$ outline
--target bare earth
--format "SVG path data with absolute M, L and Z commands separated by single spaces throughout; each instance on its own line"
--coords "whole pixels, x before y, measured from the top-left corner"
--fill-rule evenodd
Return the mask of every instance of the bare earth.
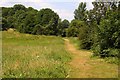
M 73 57 L 72 61 L 68 63 L 71 67 L 71 69 L 68 77 L 73 78 L 117 78 L 118 76 L 118 65 L 106 63 L 103 59 L 90 58 L 90 57 L 92 54 L 93 53 L 83 50 L 78 50 L 73 46 L 75 45 L 72 45 L 68 39 L 64 39 L 65 41 L 65 46 L 66 50 L 70 52 L 73 56 Z

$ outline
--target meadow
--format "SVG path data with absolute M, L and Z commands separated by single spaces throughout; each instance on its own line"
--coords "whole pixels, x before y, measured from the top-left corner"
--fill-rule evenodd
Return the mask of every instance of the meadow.
M 66 38 L 53 36 L 37 35 L 25 34 L 14 31 L 2 31 L 2 78 L 117 78 L 118 76 L 118 64 L 108 63 L 104 60 L 106 59 L 102 59 L 98 57 L 93 57 L 92 55 L 93 53 L 89 50 L 84 50 L 79 48 L 79 42 L 78 38 L 74 37 L 64 37 Z
M 64 78 L 68 76 L 70 67 L 66 63 L 70 61 L 72 57 L 71 57 L 70 53 L 65 50 L 64 45 L 64 40 L 60 37 L 51 36 L 47 36 L 41 35 L 42 36 L 26 34 L 22 34 L 18 32 L 8 31 L 3 31 L 2 34 L 2 67 L 3 73 L 2 77 L 5 78 Z

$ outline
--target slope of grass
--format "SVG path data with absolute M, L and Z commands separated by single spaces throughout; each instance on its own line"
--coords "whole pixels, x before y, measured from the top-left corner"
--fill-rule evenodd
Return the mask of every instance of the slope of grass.
M 64 42 L 62 38 L 61 37 L 49 36 L 42 36 L 26 34 L 22 34 L 17 32 L 9 32 L 5 31 L 1 33 L 3 34 L 2 42 L 2 50 L 3 48 L 2 56 L 2 60 L 3 78 L 25 78 L 23 77 L 30 78 L 64 78 L 70 73 L 68 72 L 70 68 L 69 67 L 66 63 L 70 61 L 71 59 L 70 53 L 67 52 L 64 47 Z

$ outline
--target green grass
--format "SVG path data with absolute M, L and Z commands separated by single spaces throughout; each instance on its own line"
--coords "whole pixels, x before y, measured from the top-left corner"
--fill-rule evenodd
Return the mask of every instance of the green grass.
M 49 36 L 40 35 L 42 36 L 37 35 L 23 34 L 22 34 L 18 32 L 10 32 L 5 31 L 1 33 L 3 33 L 2 44 L 2 73 L 3 73 L 2 77 L 5 78 L 62 78 L 71 77 L 75 75 L 76 76 L 78 69 L 76 70 L 69 65 L 69 62 L 74 59 L 74 56 L 67 51 L 66 51 L 64 43 L 64 40 L 61 38 L 63 37 Z M 90 70 L 85 72 L 91 75 L 89 76 L 85 76 L 88 77 L 93 78 L 97 76 L 98 77 L 117 77 L 117 65 L 113 64 L 109 64 L 105 62 L 105 60 L 96 57 L 92 57 L 86 64 L 91 65 Z M 68 38 L 73 45 L 78 49 L 79 49 L 79 40 L 76 38 L 74 37 L 70 37 L 72 38 Z M 72 69 L 75 73 L 72 72 L 73 75 L 70 75 L 71 71 Z M 79 73 L 82 74 L 83 72 Z M 78 76 L 81 77 L 83 76 Z
M 68 75 L 70 67 L 66 63 L 70 61 L 71 60 L 71 56 L 70 53 L 67 52 L 64 47 L 64 40 L 60 37 L 50 36 L 46 36 L 42 35 L 42 36 L 26 34 L 22 34 L 18 32 L 9 32 L 5 31 L 3 32 L 2 33 L 3 36 L 2 41 L 2 65 L 3 73 L 2 77 L 5 78 L 41 78 L 64 78 Z
M 80 43 L 77 37 L 68 37 L 68 38 L 73 45 L 78 49 L 80 49 L 80 44 L 79 46 Z

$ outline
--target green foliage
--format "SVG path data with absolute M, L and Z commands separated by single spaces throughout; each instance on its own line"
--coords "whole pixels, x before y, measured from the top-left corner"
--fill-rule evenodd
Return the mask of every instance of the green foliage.
M 92 45 L 90 34 L 91 36 L 90 31 L 90 27 L 89 27 L 85 25 L 85 26 L 80 28 L 79 37 L 78 35 L 80 42 L 80 48 L 85 49 L 90 49 L 91 47 L 91 43 Z
M 43 34 L 44 28 L 39 24 L 35 25 L 35 26 L 33 30 L 32 34 L 38 34 L 36 35 Z
M 85 20 L 86 7 L 86 3 L 81 2 L 78 7 L 78 9 L 75 9 L 74 14 L 75 14 L 74 17 L 75 19 L 83 21 L 84 20 Z
M 47 30 L 46 34 L 51 35 L 57 35 L 58 29 L 57 27 L 58 23 L 59 16 L 53 11 L 50 9 L 48 11 L 50 10 L 51 11 L 51 15 L 49 11 L 49 17 L 48 15 L 49 18 L 46 17 L 48 16 L 44 17 L 47 19 L 45 20 L 49 19 L 48 23 L 49 22 L 46 26 L 47 27 L 46 30 L 47 28 L 46 32 Z M 44 18 L 43 16 L 43 20 L 44 22 Z M 47 9 L 46 8 L 46 10 L 47 10 Z M 47 11 L 46 12 L 47 14 Z M 45 21 L 45 23 L 46 23 L 46 22 Z M 44 24 L 43 23 L 43 25 L 44 25 Z M 48 32 L 48 33 L 47 34 L 47 32 Z
M 62 21 L 63 28 L 68 28 L 69 26 L 69 21 L 65 19 Z
M 2 17 L 6 18 L 8 14 L 8 13 L 10 10 L 10 8 L 8 8 L 2 7 Z
M 108 10 L 106 14 L 105 18 L 101 19 L 99 26 L 98 26 L 96 31 L 95 34 L 96 35 L 94 39 L 93 37 L 94 41 L 94 44 L 92 50 L 93 48 L 94 54 L 95 55 L 102 57 L 118 57 L 118 55 L 120 52 L 120 48 L 119 43 L 120 45 L 120 39 L 119 41 L 120 37 L 120 28 L 119 24 L 120 26 L 120 22 L 119 15 L 120 15 L 117 10 L 113 12 L 112 8 L 111 10 Z
M 85 4 L 81 3 L 80 4 L 78 8 L 78 9 L 75 10 L 75 20 L 79 20 L 77 21 L 71 22 L 71 25 L 75 27 L 72 27 L 68 28 L 68 31 L 71 37 L 72 33 L 74 36 L 74 32 L 76 32 L 75 36 L 76 35 L 77 35 L 79 39 L 80 43 L 80 48 L 85 49 L 92 49 L 94 53 L 93 55 L 103 57 L 113 57 L 117 58 L 120 50 L 120 18 L 119 8 L 119 4 L 117 4 L 117 2 L 106 3 L 99 1 L 101 2 L 94 2 L 92 3 L 94 7 L 94 8 L 88 11 L 85 10 Z M 116 58 L 115 60 L 117 61 Z M 84 22 L 81 22 L 82 21 Z
M 56 13 L 50 9 L 49 8 L 43 9 L 42 9 L 39 11 L 38 11 L 35 9 L 34 9 L 31 7 L 26 8 L 25 6 L 20 4 L 17 4 L 12 7 L 10 8 L 4 8 L 3 6 L 3 18 L 4 18 L 3 27 L 5 27 L 7 28 L 5 29 L 14 28 L 18 31 L 22 33 L 37 34 L 52 35 L 58 35 L 59 31 L 58 24 L 59 17 L 57 13 Z M 66 19 L 64 22 L 63 20 L 63 25 L 61 26 L 65 27 L 68 27 L 69 22 Z M 61 28 L 62 33 L 59 34 L 62 35 L 65 30 L 63 29 L 65 28 Z M 39 30 L 35 30 L 38 29 L 38 23 L 41 27 L 42 25 L 41 30 L 39 27 Z M 4 24 L 5 23 L 7 23 L 6 26 Z
M 74 37 L 77 37 L 79 32 L 78 33 L 78 29 L 73 27 L 69 27 L 71 28 L 68 28 L 66 32 L 68 33 L 66 33 L 67 37 L 72 37 L 70 36 Z
M 56 23 L 59 17 L 55 12 L 48 8 L 45 9 L 41 9 L 38 13 L 37 17 L 37 21 L 40 25 L 44 26 L 48 25 L 50 21 L 54 20 Z
M 19 10 L 24 10 L 25 12 L 26 9 L 24 5 L 19 4 L 15 4 L 13 7 L 13 9 L 15 12 Z
M 59 35 L 65 37 L 66 35 L 66 29 L 69 28 L 69 21 L 65 19 L 66 20 L 62 20 L 64 21 L 59 20 L 57 28 L 59 29 L 58 34 Z
M 7 30 L 8 26 L 7 28 L 8 24 L 8 23 L 6 19 L 4 17 L 2 20 L 2 30 Z
M 118 58 L 116 57 L 106 57 L 105 60 L 106 62 L 119 65 L 119 63 L 120 63 Z
M 71 36 L 74 37 L 78 36 L 79 32 L 79 28 L 83 26 L 83 21 L 76 20 L 72 20 L 70 24 L 70 26 L 67 30 L 67 33 L 66 33 L 69 38 Z
M 35 20 L 36 22 L 35 17 L 35 13 L 31 12 L 29 12 L 25 18 L 25 20 L 23 24 L 24 24 L 24 28 L 22 29 L 25 29 L 25 33 L 30 33 L 31 34 L 35 25 Z

